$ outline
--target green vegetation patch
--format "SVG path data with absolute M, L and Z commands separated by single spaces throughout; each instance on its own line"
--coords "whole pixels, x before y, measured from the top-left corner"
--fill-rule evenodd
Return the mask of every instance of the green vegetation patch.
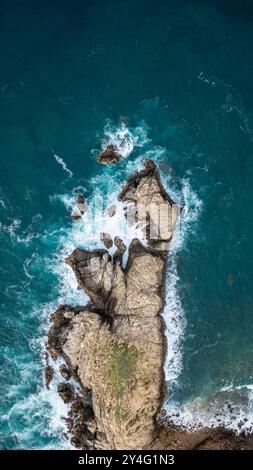
M 130 387 L 133 381 L 136 370 L 137 360 L 138 356 L 138 352 L 135 346 L 130 346 L 125 343 L 113 343 L 108 352 L 108 360 L 106 366 L 106 374 L 109 379 L 111 383 L 113 388 L 113 392 L 118 399 L 123 396 L 125 390 Z
M 125 408 L 120 406 L 119 403 L 118 403 L 116 407 L 115 414 L 116 422 L 119 424 L 124 424 L 127 420 L 129 416 L 129 412 L 128 409 Z

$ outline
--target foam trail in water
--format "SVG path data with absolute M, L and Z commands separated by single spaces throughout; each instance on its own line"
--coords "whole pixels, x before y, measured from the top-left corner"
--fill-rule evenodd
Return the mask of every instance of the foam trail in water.
M 58 164 L 62 166 L 63 170 L 68 173 L 69 177 L 73 177 L 73 172 L 70 170 L 69 169 L 64 161 L 61 157 L 54 153 L 53 154 L 53 155 Z
M 2 230 L 7 233 L 12 237 L 14 237 L 16 230 L 18 230 L 20 228 L 21 224 L 21 220 L 20 218 L 16 218 L 9 224 L 11 225 L 3 225 L 0 221 L 0 226 L 1 230 Z

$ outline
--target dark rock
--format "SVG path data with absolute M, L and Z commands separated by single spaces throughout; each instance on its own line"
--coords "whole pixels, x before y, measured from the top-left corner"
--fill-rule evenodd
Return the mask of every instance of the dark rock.
M 113 242 L 111 236 L 107 233 L 102 232 L 101 234 L 100 232 L 100 239 L 104 244 L 107 249 L 109 249 L 113 246 Z
M 71 218 L 74 220 L 79 220 L 81 219 L 81 215 L 76 212 L 73 210 L 71 214 Z
M 65 418 L 65 423 L 66 421 L 68 431 L 71 432 L 73 428 L 74 422 L 74 420 L 72 418 L 68 417 L 69 418 Z
M 69 380 L 70 379 L 72 374 L 71 373 L 70 369 L 64 364 L 62 364 L 59 369 L 61 374 L 65 380 Z
M 115 251 L 114 258 L 117 259 L 121 259 L 126 250 L 126 246 L 120 238 L 121 237 L 116 236 L 114 239 L 114 243 L 117 248 L 116 253 Z
M 54 372 L 53 369 L 50 365 L 46 365 L 45 370 L 45 376 L 46 388 L 48 389 L 50 388 L 50 384 L 52 380 Z
M 123 243 L 122 239 L 119 238 L 121 237 L 116 236 L 114 239 L 114 243 L 115 245 L 122 254 L 124 253 L 126 249 L 126 245 Z
M 117 163 L 120 159 L 121 157 L 116 146 L 109 144 L 106 148 L 102 153 L 97 156 L 98 160 L 101 164 L 105 164 L 108 165 Z
M 75 249 L 71 255 L 67 257 L 65 262 L 71 266 L 75 274 L 79 288 L 83 288 L 97 309 L 104 309 L 108 293 L 111 288 L 111 278 L 112 274 L 111 265 L 111 258 L 107 251 L 103 249 L 97 249 L 92 251 L 77 249 Z
M 77 201 L 76 199 L 77 203 L 77 204 L 81 204 L 85 203 L 85 200 L 82 194 L 78 194 L 77 197 Z
M 71 215 L 72 219 L 75 220 L 81 219 L 82 215 L 84 215 L 86 211 L 87 213 L 88 207 L 82 194 L 78 194 L 76 199 L 76 203 L 74 207 L 73 208 Z
M 70 319 L 65 316 L 69 310 L 69 306 L 62 306 L 57 309 L 51 317 L 51 321 L 53 324 L 48 333 L 48 344 L 47 348 L 53 358 L 56 359 L 63 354 L 62 347 L 65 342 L 67 337 Z M 72 309 L 73 315 L 75 310 Z
M 68 403 L 73 400 L 74 396 L 74 389 L 72 385 L 62 382 L 58 384 L 57 389 L 58 392 L 64 402 L 64 403 Z
M 75 447 L 80 448 L 89 448 L 93 447 L 92 442 L 94 438 L 83 421 L 83 417 L 80 417 L 76 419 L 72 428 L 72 436 L 71 442 Z
M 156 171 L 156 167 L 154 162 L 150 159 L 146 159 L 148 160 L 145 160 L 144 165 L 146 171 L 151 172 L 152 172 Z
M 82 400 L 80 396 L 76 396 L 71 405 L 71 413 L 76 414 L 78 414 L 83 413 L 84 407 L 83 398 Z
M 89 432 L 93 435 L 95 435 L 95 434 L 97 427 L 95 419 L 94 419 L 90 421 L 89 421 L 87 425 L 87 428 Z
M 86 423 L 87 422 L 88 422 L 94 418 L 94 414 L 92 408 L 89 406 L 84 406 L 83 413 L 83 417 Z
M 53 368 L 50 366 L 49 361 L 49 356 L 47 352 L 45 352 L 45 380 L 46 388 L 48 389 L 50 388 L 50 384 L 52 380 L 54 372 Z

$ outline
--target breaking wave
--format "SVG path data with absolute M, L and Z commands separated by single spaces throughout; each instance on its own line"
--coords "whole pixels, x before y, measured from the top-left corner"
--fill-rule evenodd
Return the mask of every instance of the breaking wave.
M 206 427 L 217 427 L 222 426 L 233 431 L 237 434 L 243 432 L 246 434 L 252 433 L 253 429 L 253 384 L 248 384 L 237 386 L 231 383 L 228 387 L 223 387 L 219 390 L 203 397 L 198 397 L 193 400 L 181 405 L 168 400 L 166 404 L 166 409 L 170 422 L 175 425 L 187 430 L 194 430 Z
M 117 149 L 120 154 L 123 158 L 127 158 L 131 154 L 135 147 L 142 147 L 149 142 L 147 135 L 147 127 L 143 122 L 141 125 L 134 128 L 128 128 L 126 124 L 124 123 L 117 127 L 110 122 L 108 122 L 104 128 L 104 135 L 102 139 L 102 151 L 110 144 L 114 145 Z

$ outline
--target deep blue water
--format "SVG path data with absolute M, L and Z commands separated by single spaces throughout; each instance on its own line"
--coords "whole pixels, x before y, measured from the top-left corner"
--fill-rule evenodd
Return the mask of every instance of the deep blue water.
M 234 429 L 244 418 L 244 429 L 250 431 L 253 424 L 253 304 L 252 281 L 253 254 L 252 221 L 253 191 L 253 81 L 253 9 L 249 2 L 157 0 L 73 1 L 0 1 L 0 103 L 1 115 L 0 138 L 0 261 L 1 303 L 0 328 L 0 448 L 61 448 L 69 446 L 62 418 L 66 411 L 55 391 L 55 383 L 49 392 L 44 388 L 43 367 L 43 346 L 51 312 L 61 302 L 79 303 L 84 300 L 63 261 L 64 255 L 76 245 L 93 246 L 82 227 L 73 228 L 69 213 L 73 196 L 81 187 L 89 201 L 98 190 L 111 195 L 148 154 L 160 165 L 165 186 L 187 207 L 182 219 L 182 240 L 172 257 L 168 282 L 173 287 L 165 315 L 175 323 L 167 322 L 170 360 L 166 365 L 169 391 L 167 409 L 173 421 L 188 426 L 210 422 L 212 416 Z M 109 131 L 116 139 L 122 117 L 126 120 L 130 142 L 135 143 L 133 150 L 118 168 L 100 168 L 94 156 Z M 55 160 L 54 153 L 64 160 L 73 177 Z M 227 402 L 237 407 L 232 413 L 226 407 Z

